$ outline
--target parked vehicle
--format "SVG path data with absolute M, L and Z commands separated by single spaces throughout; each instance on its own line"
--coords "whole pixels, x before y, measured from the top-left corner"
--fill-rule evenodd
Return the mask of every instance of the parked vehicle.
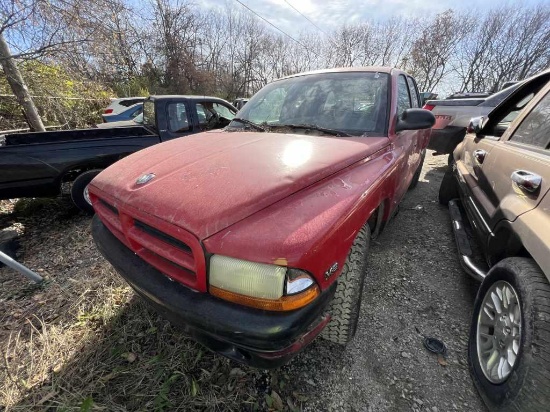
M 434 100 L 437 99 L 438 95 L 438 94 L 430 92 L 422 92 L 420 93 L 421 99 L 421 105 L 424 105 L 426 101 L 430 100 Z
M 104 114 L 117 114 L 128 109 L 130 107 L 135 105 L 139 103 L 143 103 L 146 98 L 144 97 L 129 97 L 125 98 L 121 98 L 111 99 L 110 105 L 104 110 Z
M 516 84 L 489 97 L 475 98 L 432 100 L 428 100 L 424 106 L 425 109 L 432 111 L 436 118 L 436 122 L 433 128 L 428 148 L 435 151 L 434 155 L 441 155 L 445 154 L 449 155 L 449 164 L 452 160 L 452 152 L 463 139 L 466 133 L 466 129 L 472 117 L 483 116 L 487 115 L 491 111 L 519 86 Z
M 113 122 L 109 122 L 96 124 L 96 127 L 104 129 L 108 128 L 121 127 L 138 126 L 143 124 L 143 111 L 142 113 L 138 115 L 134 118 L 130 120 L 126 120 Z
M 126 109 L 115 114 L 103 114 L 102 116 L 103 122 L 109 122 L 128 121 L 132 120 L 143 112 L 143 103 L 136 103 Z
M 239 110 L 250 100 L 246 98 L 237 98 L 233 103 L 234 106 Z
M 370 239 L 383 229 L 408 189 L 417 185 L 434 116 L 431 112 L 419 108 L 420 98 L 414 78 L 396 69 L 375 67 L 336 69 L 294 75 L 268 84 L 251 98 L 226 129 L 162 144 L 128 157 L 100 173 L 90 184 L 90 195 L 96 214 L 93 223 L 93 236 L 100 251 L 137 292 L 157 310 L 208 348 L 236 361 L 263 368 L 280 366 L 321 333 L 327 339 L 344 345 L 353 338 L 357 325 Z
M 0 147 L 0 199 L 55 196 L 59 194 L 63 183 L 72 182 L 71 195 L 74 202 L 82 210 L 93 213 L 87 190 L 88 184 L 101 170 L 129 154 L 157 143 L 192 134 L 208 129 L 225 127 L 236 113 L 236 109 L 227 102 L 218 98 L 198 96 L 150 96 L 144 103 L 144 124 L 125 128 L 91 129 L 30 133 L 6 135 L 4 145 Z M 198 113 L 204 113 L 205 109 L 210 115 L 209 119 L 200 120 Z
M 458 99 L 473 98 L 484 98 L 489 96 L 493 93 L 487 92 L 455 92 L 445 98 L 448 100 Z
M 468 348 L 471 374 L 481 395 L 491 411 L 547 411 L 550 397 L 550 355 L 548 351 L 550 339 L 550 155 L 550 69 L 525 81 L 485 118 L 473 118 L 467 136 L 454 152 L 453 169 L 444 175 L 439 194 L 439 202 L 449 206 L 461 262 L 467 272 L 482 282 L 475 301 Z

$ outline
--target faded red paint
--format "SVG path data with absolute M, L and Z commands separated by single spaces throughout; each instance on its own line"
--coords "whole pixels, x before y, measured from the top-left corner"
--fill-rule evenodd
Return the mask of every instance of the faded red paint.
M 358 137 L 348 138 L 291 134 L 217 131 L 195 135 L 154 146 L 123 159 L 97 176 L 90 187 L 96 211 L 111 230 L 107 209 L 98 204 L 98 196 L 129 216 L 138 215 L 151 221 L 158 228 L 177 238 L 179 229 L 194 245 L 203 244 L 204 251 L 258 262 L 279 264 L 306 270 L 314 275 L 321 289 L 325 289 L 338 277 L 356 233 L 380 205 L 384 205 L 383 220 L 387 220 L 405 193 L 420 162 L 422 150 L 427 146 L 430 130 L 394 132 L 397 108 L 397 77 L 401 72 L 392 69 L 391 100 L 388 137 Z M 146 173 L 154 173 L 156 178 L 140 187 L 135 180 Z M 340 270 L 326 280 L 325 273 L 337 261 Z M 203 292 L 206 277 L 199 287 L 184 281 L 189 286 Z M 116 235 L 127 244 L 127 231 Z

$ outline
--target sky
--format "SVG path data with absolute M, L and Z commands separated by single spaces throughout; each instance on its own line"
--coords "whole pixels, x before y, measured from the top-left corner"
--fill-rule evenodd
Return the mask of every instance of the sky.
M 368 20 L 384 20 L 394 16 L 412 16 L 419 17 L 439 13 L 448 9 L 480 11 L 501 6 L 505 4 L 529 4 L 546 3 L 550 0 L 409 0 L 251 0 L 239 0 L 260 15 L 290 35 L 296 36 L 303 31 L 321 32 L 292 8 L 288 2 L 324 31 L 328 31 L 344 24 L 352 24 Z M 195 0 L 195 3 L 207 8 L 225 7 L 226 4 L 235 8 L 246 9 L 235 0 Z

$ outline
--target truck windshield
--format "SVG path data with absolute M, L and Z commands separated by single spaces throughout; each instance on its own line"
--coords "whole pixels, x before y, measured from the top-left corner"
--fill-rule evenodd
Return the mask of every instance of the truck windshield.
M 341 132 L 341 135 L 368 136 L 380 136 L 386 133 L 388 109 L 389 74 L 374 72 L 336 72 L 314 74 L 294 77 L 274 82 L 266 86 L 253 96 L 230 125 L 229 129 L 254 129 L 251 124 L 261 127 L 270 132 L 287 132 L 286 125 L 291 126 L 293 132 L 309 129 L 306 127 L 296 128 L 297 125 L 310 126 L 312 130 L 326 129 L 332 132 Z
M 155 106 L 153 101 L 151 100 L 146 100 L 143 104 L 143 117 L 142 124 L 147 125 L 156 129 L 155 112 Z

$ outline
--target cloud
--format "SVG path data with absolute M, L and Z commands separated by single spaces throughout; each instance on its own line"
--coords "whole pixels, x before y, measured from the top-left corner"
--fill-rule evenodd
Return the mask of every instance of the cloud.
M 473 11 L 495 7 L 502 6 L 502 0 L 463 0 L 459 2 L 455 0 L 314 0 L 288 0 L 288 2 L 317 25 L 324 32 L 329 32 L 336 28 L 345 24 L 354 24 L 366 21 L 373 21 L 385 20 L 394 16 L 412 16 L 419 17 L 433 15 L 444 11 L 448 9 L 469 10 Z M 304 31 L 316 32 L 320 31 L 283 0 L 239 0 L 243 3 L 276 26 L 287 33 L 294 36 Z M 234 0 L 201 0 L 198 2 L 206 7 L 223 7 L 227 5 L 236 9 L 247 10 Z M 530 4 L 543 2 L 547 0 L 516 0 L 517 3 Z

